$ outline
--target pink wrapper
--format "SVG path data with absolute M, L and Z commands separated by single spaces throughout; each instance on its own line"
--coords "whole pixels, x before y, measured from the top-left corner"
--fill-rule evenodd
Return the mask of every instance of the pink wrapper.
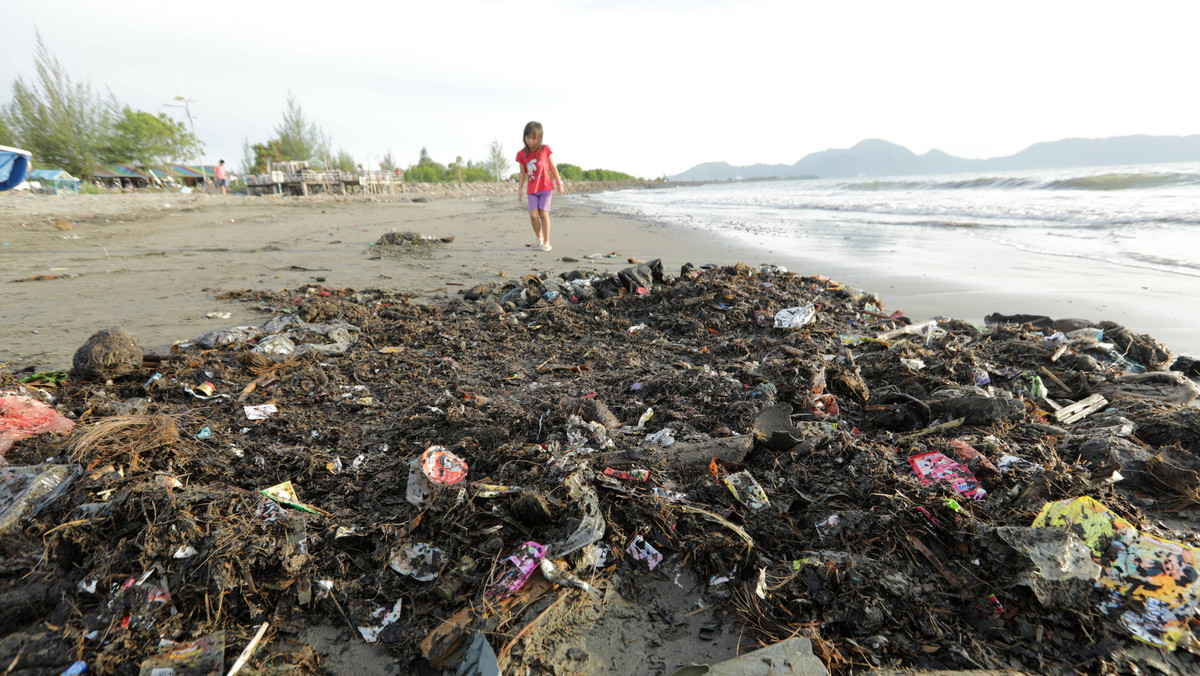
M 980 485 L 977 479 L 968 468 L 958 463 L 939 452 L 930 452 L 912 457 L 909 461 L 913 469 L 924 485 L 931 485 L 937 480 L 951 485 L 955 492 L 975 500 L 983 500 L 987 493 Z
M 528 541 L 515 552 L 504 560 L 504 570 L 497 581 L 488 592 L 489 597 L 502 597 L 510 595 L 520 589 L 545 556 L 546 546 L 533 541 Z

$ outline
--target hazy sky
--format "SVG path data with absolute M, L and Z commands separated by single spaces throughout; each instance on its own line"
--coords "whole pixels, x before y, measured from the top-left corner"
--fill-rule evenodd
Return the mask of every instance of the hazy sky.
M 0 101 L 8 102 L 14 78 L 34 79 L 35 28 L 73 79 L 108 89 L 125 105 L 186 119 L 182 110 L 163 106 L 179 94 L 189 96 L 207 162 L 222 158 L 240 168 L 243 140 L 266 141 L 279 122 L 290 89 L 306 114 L 359 162 L 373 167 L 388 149 L 402 167 L 414 163 L 422 146 L 439 162 L 485 158 L 494 138 L 514 157 L 524 123 L 541 120 L 558 162 L 623 171 L 645 177 L 677 173 L 703 161 L 793 163 L 809 152 L 852 145 L 865 138 L 885 138 L 920 153 L 935 148 L 967 158 L 1012 154 L 1033 143 L 1068 137 L 1200 133 L 1200 91 L 1193 76 L 1200 61 L 1194 42 L 1200 2 L 961 1 L 641 0 L 456 0 L 316 2 L 185 2 L 181 0 L 0 0 Z

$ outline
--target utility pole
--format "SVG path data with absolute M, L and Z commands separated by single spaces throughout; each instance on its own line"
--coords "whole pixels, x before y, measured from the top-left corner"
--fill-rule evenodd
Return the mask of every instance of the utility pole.
M 196 151 L 196 157 L 198 164 L 198 170 L 200 174 L 200 184 L 206 184 L 207 180 L 203 165 L 202 160 L 199 154 L 199 142 L 195 130 L 194 123 L 194 119 L 190 111 L 190 103 L 194 101 L 182 95 L 176 95 L 173 100 L 182 102 L 182 106 L 175 104 L 163 104 L 172 107 L 183 107 L 187 115 L 193 139 L 196 143 L 195 147 Z

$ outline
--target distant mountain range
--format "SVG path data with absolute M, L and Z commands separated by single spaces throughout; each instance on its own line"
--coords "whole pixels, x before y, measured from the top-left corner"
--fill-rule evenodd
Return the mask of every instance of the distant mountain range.
M 1085 166 L 1200 161 L 1200 135 L 1182 136 L 1156 136 L 1136 135 L 1099 139 L 1076 138 L 1035 144 L 1011 156 L 983 159 L 968 159 L 956 157 L 935 149 L 919 156 L 903 146 L 879 139 L 866 139 L 847 149 L 831 149 L 809 154 L 794 164 L 734 166 L 724 162 L 703 163 L 668 178 L 672 180 L 742 180 L 776 178 L 834 178 L 1011 170 L 1033 170 Z

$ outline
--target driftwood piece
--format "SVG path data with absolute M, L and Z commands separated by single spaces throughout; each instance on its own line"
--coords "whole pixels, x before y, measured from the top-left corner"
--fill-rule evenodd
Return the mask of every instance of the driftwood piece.
M 1068 424 L 1073 423 L 1102 408 L 1108 405 L 1108 400 L 1103 396 L 1099 394 L 1093 394 L 1086 398 L 1065 407 L 1055 412 L 1054 416 L 1057 421 Z

